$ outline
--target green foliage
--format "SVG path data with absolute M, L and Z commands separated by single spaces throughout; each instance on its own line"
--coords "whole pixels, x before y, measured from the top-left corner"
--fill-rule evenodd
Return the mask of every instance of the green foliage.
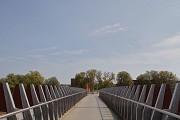
M 6 82 L 6 79 L 5 78 L 1 78 L 0 81 L 0 83 Z
M 24 75 L 18 75 L 20 74 L 16 75 L 12 73 L 11 73 L 9 74 L 8 74 L 6 78 L 1 78 L 0 80 L 1 84 L 3 82 L 8 82 L 10 88 L 13 92 L 14 87 L 15 89 L 16 84 L 23 83 L 27 82 L 26 81 L 26 79 Z
M 37 71 L 31 71 L 25 75 L 26 79 L 27 79 L 27 83 L 30 84 L 38 85 L 39 84 L 44 84 L 44 77 Z
M 122 71 L 118 73 L 116 78 L 117 82 L 117 85 L 120 86 L 128 86 L 133 85 L 133 81 L 132 78 L 129 73 L 125 71 Z
M 6 82 L 10 83 L 9 84 L 9 87 L 12 89 L 14 89 L 16 84 L 20 83 L 19 82 L 17 78 L 17 76 L 12 73 L 8 75 L 7 74 Z
M 136 81 L 137 79 L 136 84 L 151 84 L 149 83 L 158 84 L 166 83 L 170 84 L 174 83 L 177 79 L 176 75 L 171 72 L 167 71 L 158 71 L 160 72 L 152 70 L 150 71 L 146 71 L 146 73 L 142 74 L 139 75 L 136 79 Z
M 0 83 L 4 82 L 8 82 L 10 89 L 13 91 L 17 83 L 18 84 L 22 83 L 26 86 L 25 87 L 29 84 L 33 84 L 35 85 L 42 84 L 40 85 L 44 84 L 45 80 L 44 82 L 44 77 L 37 71 L 31 71 L 25 75 L 19 75 L 21 74 L 14 75 L 16 74 L 11 73 L 6 76 L 6 78 L 2 78 L 0 79 Z M 60 84 L 56 77 L 52 77 L 46 80 L 46 84 L 49 84 L 55 86 L 53 85 L 57 86 L 60 85 Z
M 59 86 L 60 84 L 60 83 L 56 77 L 51 77 L 45 80 L 45 84 L 55 86 Z
M 44 82 L 44 77 L 37 71 L 30 71 L 30 73 L 28 73 L 25 75 L 16 75 L 12 73 L 8 74 L 6 78 L 4 78 L 0 79 L 0 82 L 6 82 L 8 83 L 11 90 L 13 91 L 17 83 L 18 84 L 22 83 L 26 86 L 28 84 L 32 84 L 36 85 L 39 84 L 43 84 Z
M 88 78 L 89 82 L 94 82 L 96 75 L 97 70 L 93 69 L 89 69 L 91 70 L 87 70 L 86 73 L 86 77 Z
M 75 85 L 78 87 L 82 88 L 86 88 L 85 74 L 87 74 L 85 72 L 81 72 L 77 74 L 76 73 L 75 80 Z
M 103 88 L 112 87 L 114 86 L 113 82 L 108 80 L 104 80 L 103 83 Z
M 146 74 L 141 74 L 136 78 L 136 82 L 135 83 L 139 85 L 150 84 L 152 82 L 149 80 L 149 76 Z
M 153 82 L 160 84 L 165 83 L 166 83 L 170 84 L 175 82 L 176 80 L 176 75 L 171 72 L 165 71 L 160 71 L 158 75 L 159 77 L 159 79 Z
M 103 75 L 103 80 L 106 81 L 111 81 L 115 79 L 115 74 L 111 72 L 104 72 Z
M 89 69 L 91 70 L 86 71 L 86 78 L 85 78 L 88 82 L 89 80 L 90 88 L 93 92 L 94 91 L 94 87 L 96 75 L 97 70 L 93 69 Z
M 91 70 L 87 70 L 86 72 L 81 72 L 75 75 L 75 86 L 77 87 L 86 88 L 86 84 L 88 83 L 90 84 L 90 88 L 91 90 L 104 88 L 106 87 L 110 87 L 114 86 L 113 82 L 112 82 L 115 78 L 115 74 L 110 72 L 105 72 L 103 73 L 102 71 L 98 71 L 94 69 L 89 69 Z
M 97 83 L 96 87 L 97 89 L 101 89 L 105 87 L 104 86 L 102 76 L 103 75 L 102 70 L 101 72 L 100 70 L 96 72 L 96 78 L 97 82 L 96 85 Z
M 100 89 L 108 87 L 113 87 L 114 85 L 112 81 L 115 80 L 115 74 L 112 72 L 106 72 L 102 73 L 102 71 L 97 71 L 96 74 L 96 78 L 99 84 L 98 85 L 99 90 Z

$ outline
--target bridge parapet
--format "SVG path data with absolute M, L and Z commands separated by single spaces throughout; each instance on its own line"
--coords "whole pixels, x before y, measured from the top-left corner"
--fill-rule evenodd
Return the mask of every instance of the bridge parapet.
M 101 89 L 99 93 L 99 95 L 104 102 L 111 107 L 121 116 L 123 120 L 173 120 L 180 119 L 180 83 L 176 83 L 175 87 L 173 92 L 171 92 L 170 85 L 166 84 L 156 85 L 155 84 L 149 85 L 126 86 L 121 87 L 117 87 Z
M 85 89 L 78 88 L 65 86 L 56 86 L 38 85 L 36 86 L 32 85 L 28 85 L 25 89 L 23 84 L 19 84 L 16 86 L 13 94 L 11 94 L 8 83 L 0 83 L 0 120 L 14 119 L 21 120 L 58 120 L 69 110 L 78 102 L 87 95 L 87 93 Z

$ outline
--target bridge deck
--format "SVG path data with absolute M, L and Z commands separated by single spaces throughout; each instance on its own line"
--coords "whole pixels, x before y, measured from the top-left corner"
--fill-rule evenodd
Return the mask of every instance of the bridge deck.
M 108 108 L 98 96 L 98 94 L 90 94 L 82 100 L 70 111 L 61 119 L 64 120 L 120 120 L 118 116 L 110 109 Z

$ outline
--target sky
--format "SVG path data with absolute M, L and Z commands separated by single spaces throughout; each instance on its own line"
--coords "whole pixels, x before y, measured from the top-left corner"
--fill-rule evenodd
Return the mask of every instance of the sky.
M 75 74 L 84 71 L 91 69 L 95 69 L 107 72 L 113 72 L 116 74 L 121 71 L 128 71 L 135 80 L 137 76 L 151 70 L 167 70 L 174 73 L 178 77 L 180 77 L 180 0 L 152 0 L 148 1 L 142 0 L 55 0 L 51 1 L 45 0 L 31 0 L 27 1 L 23 0 L 1 0 L 0 3 L 0 78 L 6 77 L 9 73 L 20 74 L 25 74 L 31 71 L 38 70 L 46 79 L 53 76 L 57 77 L 60 83 L 69 84 L 71 78 L 75 77 Z

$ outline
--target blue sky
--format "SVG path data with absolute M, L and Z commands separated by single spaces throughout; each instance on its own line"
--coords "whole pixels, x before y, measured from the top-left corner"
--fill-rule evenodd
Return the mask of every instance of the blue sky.
M 140 74 L 144 73 L 148 70 L 168 70 L 180 77 L 180 0 L 154 0 L 150 1 L 138 0 L 98 0 L 69 0 L 39 1 L 35 0 L 27 1 L 22 0 L 14 1 L 1 0 L 0 3 L 0 79 L 10 73 L 21 74 L 25 74 L 32 70 L 37 70 L 46 78 L 53 76 L 55 76 L 59 79 L 61 83 L 70 83 L 70 79 L 74 77 L 76 73 L 90 69 L 94 69 L 117 73 L 124 70 L 129 72 L 134 79 Z

